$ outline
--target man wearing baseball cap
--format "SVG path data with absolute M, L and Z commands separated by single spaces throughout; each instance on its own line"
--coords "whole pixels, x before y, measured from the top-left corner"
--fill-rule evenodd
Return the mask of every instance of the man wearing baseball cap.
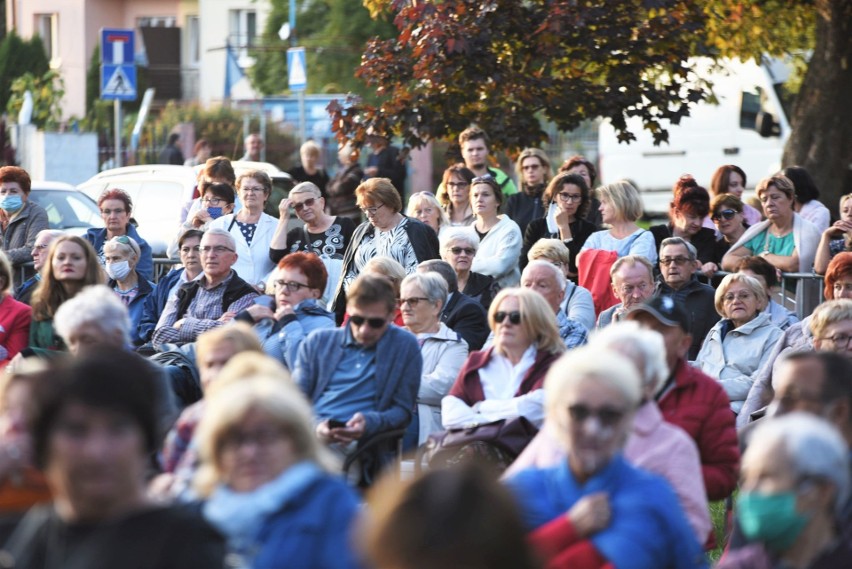
M 670 372 L 669 378 L 657 394 L 656 399 L 665 420 L 684 429 L 695 441 L 699 449 L 704 480 L 709 500 L 714 501 L 729 497 L 736 486 L 738 474 L 739 452 L 734 416 L 727 396 L 719 383 L 688 363 L 686 356 L 692 341 L 689 315 L 669 296 L 656 296 L 631 308 L 626 319 L 638 322 L 642 327 L 659 332 L 663 337 L 666 348 L 666 357 Z

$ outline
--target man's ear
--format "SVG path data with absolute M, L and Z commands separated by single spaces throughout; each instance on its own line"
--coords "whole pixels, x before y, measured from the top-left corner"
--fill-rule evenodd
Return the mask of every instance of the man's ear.
M 693 336 L 690 334 L 684 334 L 681 342 L 680 349 L 680 353 L 681 357 L 687 357 L 688 351 L 692 344 L 693 340 Z

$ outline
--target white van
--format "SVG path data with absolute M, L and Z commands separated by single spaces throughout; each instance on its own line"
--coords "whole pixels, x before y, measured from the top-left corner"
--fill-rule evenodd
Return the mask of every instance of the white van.
M 651 134 L 644 130 L 639 119 L 628 120 L 629 129 L 637 138 L 630 144 L 619 143 L 614 129 L 609 121 L 602 121 L 599 130 L 600 178 L 604 184 L 622 179 L 630 180 L 642 193 L 647 215 L 667 213 L 673 184 L 683 174 L 691 174 L 703 186 L 709 190 L 712 174 L 720 165 L 737 164 L 747 173 L 747 187 L 753 188 L 760 179 L 779 170 L 784 146 L 790 133 L 790 126 L 778 95 L 778 89 L 787 77 L 789 69 L 778 61 L 760 65 L 752 61 L 726 60 L 720 63 L 723 69 L 712 69 L 710 60 L 699 60 L 703 78 L 713 82 L 713 91 L 717 104 L 704 102 L 691 108 L 689 116 L 676 125 L 665 125 L 669 135 L 669 142 L 655 147 Z

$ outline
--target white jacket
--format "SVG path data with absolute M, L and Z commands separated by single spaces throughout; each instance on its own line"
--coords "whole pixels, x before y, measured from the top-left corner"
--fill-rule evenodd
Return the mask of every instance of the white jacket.
M 417 334 L 418 341 L 423 342 L 421 353 L 423 361 L 421 381 L 417 397 L 419 424 L 419 432 L 418 445 L 425 443 L 429 435 L 444 430 L 441 415 L 441 402 L 451 389 L 468 355 L 469 349 L 467 344 L 459 335 L 441 322 L 439 331 L 433 334 Z
M 210 223 L 209 227 L 228 230 L 235 239 L 238 259 L 233 268 L 241 278 L 251 285 L 255 286 L 262 282 L 274 267 L 269 257 L 270 244 L 278 223 L 277 219 L 262 212 L 250 246 L 248 245 L 238 225 L 234 220 L 234 214 L 223 216 Z
M 501 215 L 497 224 L 489 231 L 481 242 L 471 267 L 471 271 L 491 276 L 497 280 L 500 285 L 501 289 L 517 286 L 520 281 L 520 272 L 518 262 L 522 246 L 522 236 L 519 226 L 506 215 Z
M 751 321 L 739 327 L 729 331 L 723 341 L 721 331 L 724 324 L 730 320 L 723 319 L 716 323 L 707 335 L 695 362 L 704 373 L 718 380 L 729 397 L 733 412 L 739 413 L 756 377 L 757 372 L 766 364 L 772 351 L 783 332 L 771 322 L 770 315 L 765 311 L 760 313 Z

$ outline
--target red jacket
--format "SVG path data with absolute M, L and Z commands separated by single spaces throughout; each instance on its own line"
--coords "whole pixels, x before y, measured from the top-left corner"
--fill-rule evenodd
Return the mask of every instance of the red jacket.
M 735 425 L 735 416 L 730 407 L 729 399 L 719 383 L 682 359 L 676 366 L 674 372 L 674 384 L 665 390 L 657 402 L 666 421 L 682 428 L 693 438 L 699 449 L 703 476 L 709 501 L 722 500 L 731 495 L 737 484 L 740 454 Z
M 460 399 L 470 406 L 485 399 L 482 387 L 479 378 L 478 370 L 484 367 L 490 359 L 493 350 L 493 346 L 486 350 L 472 352 L 462 367 L 449 394 Z M 541 388 L 546 374 L 550 366 L 561 355 L 539 350 L 536 354 L 535 360 L 532 366 L 528 371 L 515 395 L 519 396 Z
M 582 539 L 577 533 L 567 516 L 560 516 L 531 532 L 528 536 L 528 541 L 539 555 L 545 562 L 545 569 L 561 569 L 568 567 L 575 569 L 614 569 L 613 565 L 606 560 L 597 550 L 589 539 Z
M 16 300 L 10 294 L 0 297 L 0 345 L 6 349 L 6 356 L 0 359 L 0 367 L 4 367 L 15 355 L 28 346 L 32 311 L 31 307 Z

